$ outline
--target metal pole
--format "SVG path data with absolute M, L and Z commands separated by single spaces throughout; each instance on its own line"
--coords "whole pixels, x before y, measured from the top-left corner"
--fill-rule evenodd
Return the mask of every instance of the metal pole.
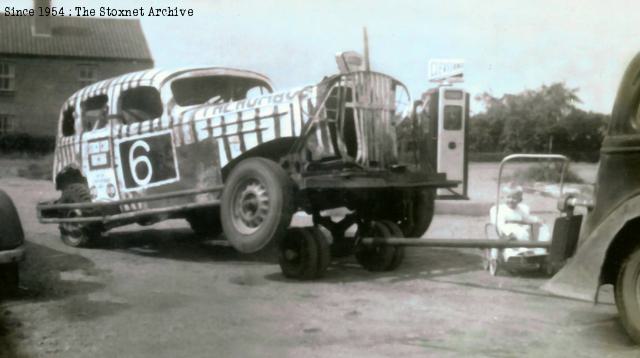
M 365 67 L 365 71 L 370 71 L 369 53 L 369 49 L 368 36 L 366 27 L 363 28 L 364 36 L 364 55 Z
M 530 241 L 504 240 L 470 239 L 422 239 L 400 238 L 372 238 L 370 237 L 361 239 L 361 244 L 370 246 L 381 245 L 410 246 L 438 247 L 461 248 L 551 248 L 551 241 L 542 242 Z

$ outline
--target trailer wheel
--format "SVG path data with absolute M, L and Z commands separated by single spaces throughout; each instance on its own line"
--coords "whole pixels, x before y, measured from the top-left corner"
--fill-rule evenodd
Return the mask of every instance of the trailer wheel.
M 225 183 L 221 201 L 221 217 L 223 231 L 232 246 L 241 253 L 253 253 L 262 249 L 270 243 L 283 236 L 290 223 L 294 209 L 294 201 L 293 184 L 283 169 L 273 161 L 262 158 L 249 158 L 239 163 L 232 171 Z
M 307 280 L 319 278 L 323 276 L 330 262 L 330 250 L 326 234 L 317 227 L 307 227 L 303 228 L 290 228 L 280 242 L 280 249 L 279 262 L 282 272 L 285 277 L 302 280 Z
M 101 229 L 99 224 L 65 223 L 61 223 L 59 227 L 61 239 L 66 245 L 74 247 L 87 247 L 100 235 Z M 89 190 L 85 184 L 78 183 L 74 183 L 68 185 L 64 188 L 59 202 L 64 204 L 73 203 L 80 203 L 91 202 L 91 196 Z M 96 210 L 86 209 L 74 209 L 72 210 L 67 210 L 63 217 L 68 218 L 73 218 L 77 217 L 97 215 Z
M 405 248 L 402 246 L 395 246 L 395 250 L 393 259 L 388 269 L 389 271 L 397 269 L 402 263 L 404 259 L 405 255 Z M 385 225 L 390 232 L 391 236 L 394 237 L 400 238 L 404 237 L 403 233 L 400 227 L 395 223 L 388 220 L 384 220 L 380 222 Z
M 218 235 L 222 232 L 222 226 L 220 218 L 220 210 L 217 208 L 211 208 L 196 210 L 187 215 L 186 219 L 193 231 L 199 236 L 214 237 Z
M 391 270 L 396 251 L 398 247 L 389 245 L 384 245 L 364 246 L 360 245 L 356 250 L 355 255 L 358 262 L 366 269 L 373 272 L 386 271 Z M 383 238 L 392 237 L 391 231 L 381 222 L 373 221 L 366 227 L 362 228 L 363 230 L 359 227 L 357 235 L 360 237 L 365 236 L 378 237 Z
M 626 258 L 623 263 L 618 274 L 615 286 L 615 299 L 622 324 L 629 335 L 636 343 L 640 343 L 640 246 L 635 251 Z

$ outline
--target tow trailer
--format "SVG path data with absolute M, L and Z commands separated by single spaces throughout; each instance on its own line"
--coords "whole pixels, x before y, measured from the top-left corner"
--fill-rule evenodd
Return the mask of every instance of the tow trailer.
M 325 248 L 327 241 L 331 241 L 332 226 L 342 224 L 341 232 L 345 230 L 344 226 L 357 225 L 358 229 L 349 247 L 341 247 L 339 251 L 332 247 L 332 256 L 345 256 L 350 253 L 354 253 L 357 260 L 368 271 L 390 271 L 396 269 L 404 258 L 404 247 L 474 248 L 481 249 L 494 249 L 541 248 L 546 249 L 548 253 L 544 259 L 544 271 L 550 275 L 555 274 L 575 252 L 582 216 L 574 213 L 575 207 L 591 205 L 589 201 L 572 195 L 563 195 L 564 179 L 569 163 L 568 158 L 562 155 L 548 154 L 514 154 L 504 158 L 500 164 L 496 205 L 500 204 L 500 189 L 503 179 L 503 167 L 509 162 L 519 160 L 541 160 L 562 162 L 559 191 L 560 197 L 557 203 L 560 215 L 555 219 L 551 241 L 527 241 L 515 240 L 500 233 L 496 227 L 496 239 L 462 238 L 429 238 L 405 237 L 396 223 L 386 220 L 361 222 L 349 221 L 349 214 L 339 223 L 333 223 L 330 218 L 314 216 L 314 226 L 289 229 L 289 233 L 281 246 L 281 266 L 286 276 L 300 278 L 315 278 L 315 273 L 326 269 L 330 259 Z

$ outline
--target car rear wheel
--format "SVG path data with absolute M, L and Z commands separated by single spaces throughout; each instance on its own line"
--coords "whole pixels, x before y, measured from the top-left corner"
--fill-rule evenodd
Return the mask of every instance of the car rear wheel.
M 635 251 L 624 260 L 617 277 L 615 288 L 615 299 L 621 321 L 628 334 L 636 343 L 640 344 L 640 246 Z
M 406 238 L 420 238 L 426 232 L 430 225 L 434 215 L 435 189 L 431 188 L 417 188 L 409 190 L 394 190 L 386 192 L 381 199 L 382 205 L 378 206 L 375 211 L 373 217 L 379 220 L 384 219 L 396 222 Z
M 221 220 L 224 233 L 231 245 L 241 253 L 254 253 L 266 247 L 269 243 L 274 242 L 283 236 L 290 223 L 294 209 L 294 200 L 293 185 L 286 173 L 279 165 L 270 160 L 262 158 L 249 158 L 239 163 L 232 171 L 225 183 L 221 203 Z
M 428 188 L 412 190 L 411 195 L 411 199 L 410 206 L 407 210 L 404 217 L 400 220 L 399 224 L 406 237 L 414 237 L 418 238 L 422 237 L 429 227 L 432 221 L 434 214 L 435 190 L 436 189 Z
M 96 238 L 100 236 L 100 226 L 97 224 L 74 223 L 68 222 L 59 224 L 59 228 L 61 235 L 61 239 L 66 245 L 74 247 L 85 247 L 90 246 Z M 89 190 L 85 184 L 78 183 L 74 183 L 66 186 L 63 190 L 61 198 L 59 202 L 63 204 L 82 203 L 91 202 L 91 198 Z M 97 211 L 90 209 L 74 209 L 65 211 L 64 218 L 73 218 L 96 215 Z

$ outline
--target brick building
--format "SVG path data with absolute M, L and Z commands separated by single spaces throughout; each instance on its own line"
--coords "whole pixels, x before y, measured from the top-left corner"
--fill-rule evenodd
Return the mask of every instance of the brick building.
M 26 133 L 36 136 L 55 136 L 60 107 L 67 97 L 88 84 L 125 73 L 153 67 L 153 60 L 138 20 L 82 17 L 0 16 L 0 114 L 0 135 L 10 133 Z M 36 6 L 46 6 L 50 1 L 35 1 Z

